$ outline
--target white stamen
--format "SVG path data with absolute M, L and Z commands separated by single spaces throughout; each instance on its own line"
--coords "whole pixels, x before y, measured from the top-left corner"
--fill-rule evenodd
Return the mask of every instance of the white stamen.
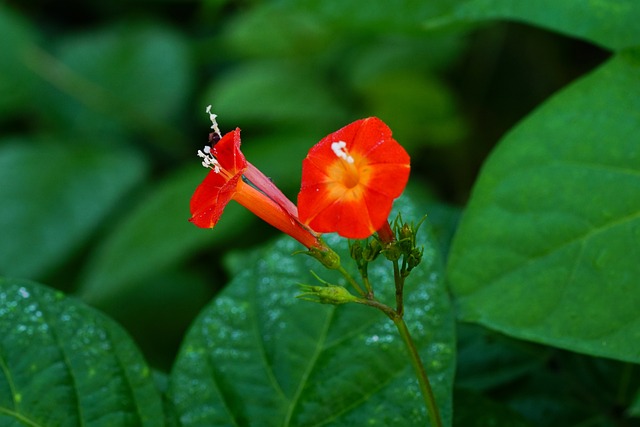
M 203 150 L 198 150 L 197 155 L 204 160 L 202 162 L 203 167 L 211 169 L 216 173 L 220 173 L 220 164 L 211 152 L 211 146 L 205 146 Z
M 331 144 L 331 148 L 336 156 L 343 159 L 344 160 L 351 164 L 355 162 L 354 161 L 353 157 L 349 155 L 346 149 L 346 142 L 342 141 L 337 141 L 339 142 L 334 142 Z
M 217 120 L 216 122 L 217 115 L 211 112 L 212 105 L 208 105 L 206 109 L 206 113 L 209 114 L 210 119 L 212 124 L 211 129 L 213 129 L 216 134 L 217 134 L 219 138 L 223 138 L 222 137 L 221 133 L 218 127 Z

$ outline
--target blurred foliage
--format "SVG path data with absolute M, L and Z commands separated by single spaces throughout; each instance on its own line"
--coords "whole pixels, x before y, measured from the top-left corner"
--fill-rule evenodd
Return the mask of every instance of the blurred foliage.
M 295 201 L 302 161 L 310 145 L 356 118 L 375 115 L 385 120 L 412 156 L 412 191 L 428 202 L 429 219 L 446 260 L 459 217 L 481 165 L 500 137 L 552 94 L 605 61 L 611 52 L 638 45 L 638 4 L 633 0 L 588 3 L 598 13 L 576 14 L 579 0 L 533 2 L 522 9 L 514 0 L 418 1 L 379 2 L 310 0 L 163 2 L 21 2 L 13 0 L 0 4 L 0 204 L 0 276 L 37 280 L 75 295 L 124 324 L 152 366 L 168 372 L 189 323 L 231 277 L 223 262 L 231 251 L 246 251 L 276 234 L 237 206 L 229 206 L 215 231 L 198 230 L 188 222 L 188 198 L 206 173 L 194 153 L 206 143 L 210 124 L 203 110 L 211 103 L 223 131 L 242 127 L 243 149 L 249 160 L 274 180 Z M 630 426 L 640 413 L 638 365 L 590 357 L 515 340 L 478 327 L 460 327 L 455 402 L 454 425 L 554 426 L 583 425 Z M 517 22 L 492 22 L 504 18 Z

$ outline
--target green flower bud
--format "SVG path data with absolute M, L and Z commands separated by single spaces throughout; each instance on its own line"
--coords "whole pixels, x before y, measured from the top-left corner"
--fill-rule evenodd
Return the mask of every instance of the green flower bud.
M 303 293 L 297 296 L 298 298 L 309 301 L 324 304 L 340 305 L 351 302 L 357 302 L 360 300 L 353 295 L 345 288 L 341 286 L 332 285 L 322 286 L 300 285 Z
M 360 241 L 356 241 L 350 244 L 350 254 L 352 259 L 359 263 L 362 260 L 363 256 L 363 250 L 362 245 Z
M 383 252 L 386 258 L 391 261 L 397 261 L 402 255 L 402 251 L 400 247 L 399 246 L 399 242 L 393 242 L 395 243 L 389 245 L 385 248 Z
M 423 254 L 423 250 L 418 248 L 414 248 L 411 252 L 407 259 L 407 270 L 410 271 L 417 266 L 421 262 Z
M 382 246 L 380 242 L 376 239 L 372 239 L 364 249 L 362 256 L 365 261 L 368 262 L 375 260 L 382 250 Z
M 321 247 L 323 248 L 311 247 L 307 252 L 303 252 L 315 258 L 328 269 L 338 269 L 340 266 L 340 258 L 338 254 L 330 248 L 326 246 Z
M 415 241 L 415 233 L 413 229 L 409 224 L 405 223 L 400 228 L 398 232 L 398 236 L 399 238 L 398 242 L 400 246 L 400 250 L 401 250 L 403 254 L 409 254 L 414 247 Z

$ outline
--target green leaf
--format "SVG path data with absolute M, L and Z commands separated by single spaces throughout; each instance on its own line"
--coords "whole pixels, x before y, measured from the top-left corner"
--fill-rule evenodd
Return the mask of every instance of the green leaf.
M 97 132 L 120 135 L 127 127 L 137 131 L 144 130 L 153 136 L 148 143 L 165 146 L 172 144 L 182 136 L 166 122 L 180 112 L 190 90 L 191 70 L 188 45 L 180 34 L 168 28 L 155 24 L 125 24 L 117 26 L 107 27 L 82 34 L 76 34 L 58 43 L 56 58 L 38 57 L 34 65 L 44 77 L 52 82 L 59 92 L 54 92 L 50 102 L 54 104 L 59 123 L 65 127 L 73 127 L 76 133 L 83 132 L 92 136 Z
M 629 407 L 627 412 L 629 416 L 633 417 L 640 418 L 640 389 L 639 389 L 631 406 Z
M 340 34 L 358 32 L 363 32 L 379 34 L 384 33 L 423 33 L 423 23 L 426 19 L 437 16 L 447 10 L 450 0 L 436 0 L 427 2 L 419 0 L 403 0 L 379 2 L 372 2 L 365 0 L 350 0 L 338 2 L 330 2 L 322 0 L 285 0 L 279 2 L 269 3 L 264 7 L 286 14 L 305 14 L 316 21 L 318 25 L 328 29 L 332 32 Z
M 205 92 L 205 103 L 214 104 L 216 113 L 227 123 L 240 125 L 249 122 L 259 123 L 262 128 L 266 125 L 277 126 L 278 130 L 285 128 L 289 131 L 293 129 L 324 129 L 331 128 L 346 117 L 344 110 L 332 95 L 330 90 L 317 71 L 293 63 L 266 61 L 253 61 L 216 80 Z
M 611 50 L 620 50 L 640 45 L 640 27 L 637 22 L 640 15 L 640 2 L 633 0 L 565 0 L 561 1 L 549 0 L 524 1 L 519 0 L 466 0 L 457 2 L 450 12 L 437 18 L 426 21 L 426 28 L 430 29 L 472 23 L 485 20 L 506 19 L 527 23 L 556 31 L 571 36 L 587 40 Z
M 233 20 L 226 26 L 223 40 L 229 45 L 229 50 L 235 53 L 239 52 L 249 56 L 266 58 L 275 56 L 306 55 L 326 49 L 335 36 L 322 23 L 317 15 L 310 14 L 305 11 L 297 11 L 290 8 L 274 7 L 272 3 L 265 3 L 261 6 L 253 8 L 235 16 Z
M 0 211 L 0 274 L 28 278 L 38 278 L 62 262 L 94 231 L 120 198 L 146 174 L 146 166 L 138 155 L 129 151 L 77 145 L 65 146 L 56 141 L 38 141 L 17 139 L 3 141 L 0 152 L 0 197 L 4 206 Z
M 162 404 L 149 369 L 138 350 L 123 330 L 114 322 L 78 301 L 31 282 L 0 278 L 0 383 L 0 425 L 8 427 L 35 426 L 163 426 Z
M 417 146 L 450 144 L 460 141 L 467 133 L 466 125 L 458 113 L 453 94 L 440 79 L 423 71 L 405 69 L 401 71 L 386 71 L 364 82 L 359 82 L 360 90 L 373 115 L 382 117 L 393 130 L 394 137 L 401 142 L 406 149 L 410 151 Z
M 382 425 L 424 426 L 428 423 L 423 401 L 405 349 L 391 321 L 375 309 L 356 305 L 330 306 L 313 304 L 294 298 L 300 292 L 295 283 L 319 284 L 310 273 L 312 269 L 334 284 L 341 283 L 334 272 L 323 271 L 315 260 L 301 255 L 291 255 L 301 247 L 290 238 L 284 237 L 262 249 L 259 261 L 254 264 L 246 263 L 245 267 L 198 318 L 187 335 L 172 372 L 169 395 L 183 426 L 219 426 L 260 424 L 264 426 L 357 425 L 377 424 Z M 419 236 L 426 246 L 424 260 L 408 277 L 406 289 L 406 319 L 425 363 L 446 426 L 451 424 L 451 392 L 454 364 L 454 345 L 453 316 L 442 276 L 440 260 L 434 238 L 423 231 Z M 370 277 L 378 295 L 393 302 L 392 268 L 386 260 L 379 259 L 371 268 Z M 343 265 L 350 267 L 345 240 L 328 234 L 327 241 L 341 253 Z M 423 216 L 404 202 L 400 208 L 405 219 L 418 219 Z
M 179 265 L 180 269 L 164 268 L 155 275 L 126 288 L 118 288 L 117 297 L 99 301 L 98 308 L 125 328 L 130 334 L 147 359 L 149 364 L 155 368 L 168 371 L 173 363 L 176 353 L 187 329 L 195 317 L 223 285 L 224 276 L 209 275 L 201 274 L 193 268 L 189 269 Z
M 214 230 L 200 229 L 189 222 L 189 200 L 195 189 L 208 172 L 200 167 L 188 167 L 158 183 L 157 187 L 142 199 L 140 204 L 117 226 L 93 255 L 90 260 L 79 291 L 80 296 L 85 300 L 97 304 L 115 298 L 132 286 L 142 285 L 144 280 L 157 274 L 159 270 L 175 265 L 202 247 L 209 245 L 219 245 L 240 234 L 252 217 L 248 211 L 234 202 L 229 204 Z
M 0 4 L 0 33 L 3 39 L 2 55 L 0 55 L 0 120 L 4 120 L 22 109 L 27 110 L 30 103 L 34 103 L 34 96 L 39 88 L 40 81 L 27 65 L 30 56 L 35 48 L 35 41 L 36 37 L 32 28 L 22 17 L 14 13 L 4 6 Z
M 640 59 L 637 53 L 619 54 L 597 70 L 564 90 L 527 118 L 504 138 L 485 164 L 455 238 L 449 260 L 448 276 L 458 303 L 461 319 L 479 323 L 514 336 L 580 352 L 640 363 L 640 288 L 637 282 L 640 272 L 637 254 L 640 237 Z
M 502 386 L 519 378 L 539 367 L 548 361 L 551 352 L 548 347 L 542 347 L 526 342 L 514 340 L 476 325 L 462 324 L 457 326 L 458 344 L 456 379 L 456 386 L 468 389 L 481 391 Z
M 527 422 L 518 414 L 506 405 L 494 401 L 480 394 L 464 390 L 455 390 L 454 396 L 456 409 L 453 423 L 454 427 L 527 427 L 532 425 Z
M 297 194 L 300 188 L 301 165 L 311 146 L 317 142 L 308 132 L 301 132 L 290 134 L 285 131 L 248 138 L 242 146 L 243 152 L 252 164 L 262 171 L 292 200 L 296 200 Z

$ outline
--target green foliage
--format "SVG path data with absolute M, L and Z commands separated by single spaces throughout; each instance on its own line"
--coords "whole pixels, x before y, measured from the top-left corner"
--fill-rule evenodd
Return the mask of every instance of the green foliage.
M 640 289 L 637 285 L 640 265 L 634 256 L 640 236 L 640 200 L 638 196 L 640 165 L 639 147 L 640 121 L 637 112 L 640 108 L 640 61 L 632 54 L 620 54 L 593 73 L 561 92 L 523 122 L 504 139 L 485 165 L 461 224 L 450 255 L 449 277 L 460 308 L 460 318 L 481 323 L 519 337 L 590 354 L 640 362 L 640 317 Z
M 390 320 L 372 308 L 352 305 L 322 306 L 294 299 L 301 292 L 292 283 L 317 284 L 310 270 L 315 270 L 326 280 L 336 283 L 339 279 L 320 270 L 317 261 L 301 255 L 290 256 L 300 246 L 290 238 L 282 238 L 256 254 L 258 261 L 250 268 L 245 267 L 202 313 L 187 336 L 172 373 L 169 391 L 176 413 L 184 426 L 269 425 L 365 425 L 371 423 L 386 425 L 423 425 L 427 422 L 418 386 L 401 340 Z M 453 319 L 445 287 L 442 282 L 441 263 L 432 236 L 422 242 L 429 249 L 423 261 L 407 279 L 407 322 L 425 361 L 446 425 L 450 425 L 454 351 Z M 369 272 L 376 291 L 388 299 L 393 297 L 393 273 L 382 257 Z M 340 248 L 341 259 L 348 260 L 348 249 L 345 241 L 333 237 L 328 240 L 331 246 Z
M 579 37 L 613 50 L 620 50 L 640 45 L 640 27 L 636 24 L 640 14 L 640 4 L 634 0 L 565 0 L 561 1 L 549 0 L 541 0 L 526 2 L 518 0 L 463 0 L 457 2 L 450 12 L 427 22 L 427 28 L 434 29 L 451 25 L 457 26 L 466 23 L 475 23 L 479 21 L 505 19 L 519 21 L 561 32 L 574 37 Z
M 0 91 L 0 123 L 4 121 L 19 109 L 26 108 L 36 92 L 37 80 L 27 67 L 27 63 L 32 45 L 35 41 L 35 32 L 28 23 L 22 17 L 7 10 L 4 5 L 0 5 L 0 32 L 3 36 L 3 53 L 0 57 Z
M 157 274 L 157 265 L 166 266 L 178 264 L 184 257 L 200 248 L 219 245 L 235 236 L 250 219 L 249 213 L 238 206 L 231 205 L 220 222 L 220 229 L 214 234 L 198 229 L 188 222 L 189 214 L 188 208 L 189 199 L 204 171 L 200 168 L 190 168 L 179 172 L 157 184 L 154 193 L 147 195 L 137 209 L 132 211 L 120 224 L 114 225 L 114 230 L 101 245 L 88 262 L 84 277 L 78 291 L 82 298 L 95 304 L 115 299 L 128 289 L 144 283 L 144 280 Z
M 122 329 L 111 320 L 80 302 L 63 296 L 62 292 L 57 292 L 28 281 L 0 279 L 0 394 L 0 424 L 7 427 L 30 426 L 73 426 L 80 425 L 103 426 L 163 426 L 161 398 L 153 383 L 151 372 L 137 349 Z
M 75 146 L 51 139 L 41 140 L 11 138 L 0 142 L 0 198 L 4 206 L 0 213 L 0 228 L 4 237 L 0 240 L 0 274 L 34 279 L 39 278 L 71 255 L 113 208 L 120 198 L 144 177 L 146 170 L 145 161 L 129 149 L 106 150 L 101 147 Z
M 359 117 L 379 116 L 411 155 L 412 173 L 408 199 L 397 204 L 406 219 L 417 221 L 427 212 L 426 259 L 410 277 L 407 293 L 408 322 L 428 363 L 446 426 L 630 426 L 640 417 L 640 341 L 638 272 L 640 136 L 640 4 L 635 0 L 405 0 L 392 2 L 303 0 L 168 2 L 75 2 L 72 14 L 43 2 L 9 2 L 0 6 L 0 275 L 21 279 L 0 279 L 0 426 L 176 425 L 248 424 L 291 425 L 424 425 L 425 417 L 407 360 L 388 319 L 365 306 L 330 307 L 297 300 L 295 282 L 317 285 L 309 270 L 334 283 L 344 284 L 309 258 L 289 254 L 298 248 L 290 238 L 264 244 L 276 233 L 232 202 L 214 230 L 199 230 L 189 223 L 189 198 L 206 173 L 194 153 L 206 143 L 210 125 L 203 109 L 212 104 L 223 132 L 241 127 L 245 156 L 294 200 L 300 185 L 301 161 L 314 142 Z M 388 283 L 390 273 L 379 258 L 371 272 L 378 287 Z M 85 303 L 95 305 L 122 324 L 135 340 Z M 157 371 L 151 375 L 136 346 Z M 83 299 L 63 298 L 58 289 Z M 48 289 L 22 279 L 47 282 Z M 161 397 L 170 416 L 163 420 Z M 442 284 L 450 284 L 451 305 Z M 164 393 L 154 390 L 152 375 Z
M 62 40 L 56 45 L 56 60 L 48 59 L 45 53 L 35 56 L 34 68 L 46 80 L 53 80 L 56 88 L 49 93 L 51 103 L 56 107 L 56 124 L 65 127 L 74 127 L 76 134 L 84 133 L 86 137 L 93 138 L 97 130 L 116 137 L 131 129 L 141 129 L 153 136 L 151 144 L 171 150 L 167 145 L 174 143 L 175 131 L 165 122 L 177 112 L 191 89 L 189 85 L 191 72 L 187 47 L 182 37 L 171 30 L 158 25 L 140 24 L 103 28 Z M 56 75 L 56 67 L 61 69 Z

